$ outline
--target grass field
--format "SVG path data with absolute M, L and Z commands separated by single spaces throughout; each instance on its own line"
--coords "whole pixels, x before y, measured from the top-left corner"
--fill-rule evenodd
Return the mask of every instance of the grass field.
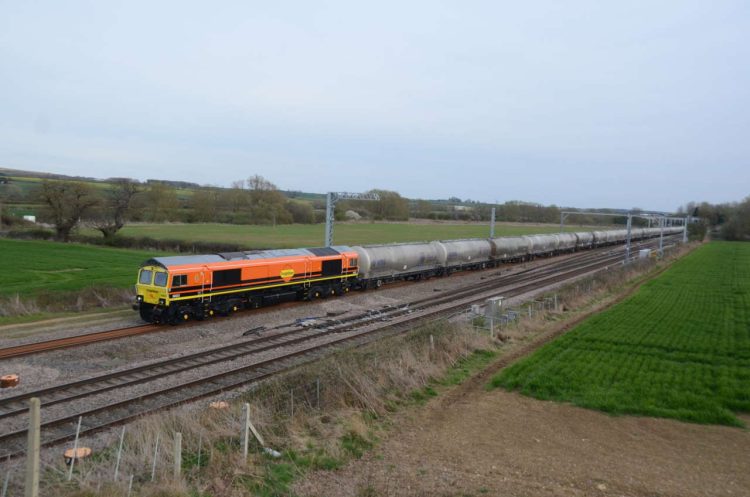
M 173 239 L 191 241 L 224 242 L 241 244 L 248 249 L 263 248 L 288 248 L 321 246 L 324 240 L 324 225 L 304 225 L 300 224 L 271 226 L 218 224 L 137 224 L 126 226 L 121 232 L 121 236 L 140 237 L 148 236 L 157 239 Z M 480 237 L 488 237 L 489 229 L 488 224 L 411 223 L 341 223 L 334 226 L 334 244 L 353 245 Z M 526 234 L 559 232 L 559 227 L 555 225 L 527 225 L 510 223 L 496 225 L 496 236 L 508 236 Z M 576 231 L 584 228 L 575 226 L 566 228 L 567 231 Z M 96 234 L 92 231 L 86 234 Z
M 24 241 L 0 239 L 0 251 L 2 263 L 0 267 L 0 295 L 12 295 L 17 293 L 24 296 L 40 292 L 59 292 L 79 290 L 92 285 L 98 285 L 124 288 L 135 283 L 136 274 L 140 264 L 155 254 L 139 251 L 115 249 L 41 241 Z
M 674 418 L 694 422 L 742 426 L 734 412 L 750 412 L 750 243 L 713 242 L 698 249 L 678 262 L 662 275 L 646 284 L 632 297 L 583 323 L 575 329 L 494 377 L 491 385 L 516 390 L 539 399 L 563 401 L 616 414 L 634 414 Z

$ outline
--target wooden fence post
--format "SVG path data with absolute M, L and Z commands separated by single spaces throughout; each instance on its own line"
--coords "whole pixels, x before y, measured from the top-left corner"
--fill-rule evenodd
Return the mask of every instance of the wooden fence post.
M 179 432 L 175 433 L 174 452 L 174 479 L 180 479 L 182 460 L 181 456 L 182 450 L 182 434 Z
M 202 432 L 199 436 L 198 449 L 197 456 L 198 468 L 200 471 L 201 466 L 202 446 Z
M 26 467 L 25 490 L 24 497 L 38 497 L 39 493 L 39 475 L 40 453 L 40 400 L 37 398 L 31 398 L 30 400 L 27 456 Z

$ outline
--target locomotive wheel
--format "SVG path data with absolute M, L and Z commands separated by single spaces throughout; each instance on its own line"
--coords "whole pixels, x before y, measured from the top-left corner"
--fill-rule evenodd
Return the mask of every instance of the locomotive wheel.
M 310 300 L 314 300 L 322 298 L 324 294 L 323 289 L 320 287 L 316 286 L 309 289 L 308 298 Z

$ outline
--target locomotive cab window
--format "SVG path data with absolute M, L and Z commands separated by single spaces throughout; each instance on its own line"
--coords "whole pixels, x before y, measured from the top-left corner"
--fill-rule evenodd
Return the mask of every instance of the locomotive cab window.
M 163 287 L 167 285 L 166 284 L 168 280 L 168 276 L 166 272 L 156 272 L 154 279 L 154 285 Z
M 151 284 L 152 275 L 152 271 L 151 270 L 143 269 L 140 274 L 139 281 L 140 284 Z
M 187 284 L 187 275 L 174 275 L 172 281 L 172 287 L 186 286 Z
M 356 258 L 352 258 L 354 259 L 350 259 L 349 263 L 349 267 L 357 267 L 358 265 L 358 259 Z

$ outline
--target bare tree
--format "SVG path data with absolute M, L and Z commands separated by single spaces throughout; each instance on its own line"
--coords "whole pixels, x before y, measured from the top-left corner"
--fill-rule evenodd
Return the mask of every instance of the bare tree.
M 67 242 L 70 238 L 70 234 L 79 222 L 94 206 L 98 204 L 98 200 L 90 185 L 80 182 L 43 180 L 41 185 L 40 192 L 40 199 L 47 206 L 51 218 L 55 225 L 57 239 Z
M 291 223 L 293 219 L 291 213 L 285 209 L 286 199 L 284 195 L 277 189 L 276 185 L 260 175 L 255 175 L 247 179 L 248 195 L 251 219 L 254 224 L 284 224 Z
M 91 218 L 91 225 L 103 234 L 105 240 L 111 240 L 114 236 L 126 223 L 133 199 L 140 190 L 138 185 L 135 181 L 128 179 L 122 178 L 113 181 L 113 187 L 105 192 L 102 196 L 101 206 Z

